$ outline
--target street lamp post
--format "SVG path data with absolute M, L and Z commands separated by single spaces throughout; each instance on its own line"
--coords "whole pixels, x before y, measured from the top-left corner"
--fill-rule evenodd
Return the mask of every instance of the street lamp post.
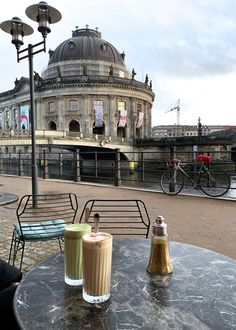
M 46 38 L 47 34 L 51 32 L 50 24 L 55 23 L 61 20 L 61 13 L 56 9 L 50 6 L 46 2 L 42 1 L 37 4 L 29 6 L 25 11 L 27 16 L 34 21 L 38 22 L 38 31 L 42 33 L 43 41 L 33 45 L 28 43 L 28 47 L 22 50 L 19 49 L 23 44 L 23 37 L 29 35 L 33 33 L 33 29 L 27 24 L 22 22 L 20 18 L 16 17 L 13 17 L 12 20 L 5 21 L 0 24 L 0 27 L 3 31 L 12 35 L 12 42 L 15 46 L 17 51 L 17 63 L 26 58 L 28 58 L 29 62 L 30 93 L 30 103 L 31 125 L 31 135 L 32 157 L 32 168 L 31 172 L 32 182 L 33 208 L 37 205 L 38 184 L 37 181 L 38 172 L 37 174 L 36 149 L 35 126 L 35 111 L 34 88 L 34 81 L 33 58 L 34 55 L 41 52 L 46 52 Z

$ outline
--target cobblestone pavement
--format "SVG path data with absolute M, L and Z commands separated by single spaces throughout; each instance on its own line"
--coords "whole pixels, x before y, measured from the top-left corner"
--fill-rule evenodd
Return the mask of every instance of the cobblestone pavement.
M 161 193 L 150 191 L 98 185 L 63 181 L 48 180 L 38 179 L 39 193 L 73 192 L 77 195 L 79 204 L 79 211 L 76 220 L 77 223 L 83 206 L 86 201 L 93 198 L 116 199 L 140 199 L 144 201 L 147 207 L 152 224 L 158 215 L 163 215 L 168 225 L 169 239 L 207 248 L 236 259 L 235 239 L 236 235 L 236 205 L 234 200 L 214 199 L 206 197 L 186 196 L 182 195 L 174 196 L 168 196 Z M 9 204 L 0 202 L 0 258 L 7 261 L 10 248 L 13 225 L 17 220 L 15 213 L 18 201 Z M 56 240 L 51 242 L 29 243 L 26 246 L 23 267 L 24 272 L 28 271 L 34 264 L 44 259 L 60 249 Z M 10 197 L 12 193 L 16 199 L 31 193 L 31 179 L 24 177 L 5 176 L 0 175 L 0 194 L 5 198 Z

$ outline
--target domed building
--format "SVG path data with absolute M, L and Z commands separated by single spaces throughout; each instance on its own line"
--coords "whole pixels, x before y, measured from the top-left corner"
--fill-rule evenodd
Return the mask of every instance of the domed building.
M 151 137 L 152 104 L 155 96 L 152 90 L 152 86 L 147 74 L 145 82 L 135 81 L 135 71 L 130 72 L 125 65 L 125 52 L 121 53 L 109 42 L 103 39 L 100 32 L 96 29 L 91 29 L 87 26 L 82 29 L 76 28 L 71 37 L 63 42 L 54 50 L 49 50 L 49 61 L 46 70 L 40 75 L 35 72 L 35 98 L 36 130 L 53 130 L 77 133 L 87 136 L 100 135 L 113 141 L 125 141 L 132 144 L 134 138 L 144 138 Z M 0 94 L 0 129 L 26 129 L 30 127 L 29 110 L 29 80 L 25 78 L 15 81 L 15 88 L 9 91 Z

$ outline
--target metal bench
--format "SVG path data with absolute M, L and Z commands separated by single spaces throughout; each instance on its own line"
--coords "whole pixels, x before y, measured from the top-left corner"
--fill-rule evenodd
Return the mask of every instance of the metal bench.
M 20 263 L 19 267 L 21 270 L 24 255 L 24 251 L 26 242 L 40 241 L 44 240 L 58 240 L 60 249 L 62 250 L 61 242 L 63 241 L 64 235 L 64 229 L 65 225 L 73 223 L 75 219 L 78 208 L 78 204 L 76 195 L 72 193 L 62 193 L 60 194 L 52 194 L 36 195 L 36 205 L 34 208 L 33 199 L 33 195 L 26 195 L 22 197 L 18 205 L 16 212 L 18 223 L 14 224 L 10 250 L 8 262 L 13 265 L 15 264 L 17 253 L 21 250 Z
M 146 207 L 143 201 L 134 199 L 127 200 L 103 199 L 91 199 L 86 202 L 83 208 L 80 218 L 79 222 L 84 222 L 91 223 L 93 229 L 94 227 L 94 215 L 96 218 L 96 214 L 99 214 L 99 231 L 103 231 L 108 232 L 117 237 L 128 236 L 138 237 L 143 236 L 148 239 L 149 230 L 150 226 L 150 220 L 148 212 Z

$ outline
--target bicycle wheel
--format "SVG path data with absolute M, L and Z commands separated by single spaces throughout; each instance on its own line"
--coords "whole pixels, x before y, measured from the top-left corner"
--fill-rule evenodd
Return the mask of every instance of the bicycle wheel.
M 201 175 L 200 182 L 200 187 L 203 192 L 207 195 L 213 197 L 218 197 L 223 195 L 226 194 L 230 187 L 230 179 L 229 175 L 225 172 L 217 169 L 218 170 L 210 170 L 209 172 L 205 172 Z
M 182 172 L 178 171 L 175 171 L 171 169 L 169 169 L 164 172 L 163 173 L 161 177 L 161 188 L 163 192 L 169 195 L 175 195 L 179 193 L 180 193 L 183 188 L 184 184 L 184 178 Z

